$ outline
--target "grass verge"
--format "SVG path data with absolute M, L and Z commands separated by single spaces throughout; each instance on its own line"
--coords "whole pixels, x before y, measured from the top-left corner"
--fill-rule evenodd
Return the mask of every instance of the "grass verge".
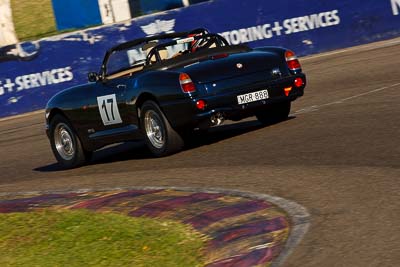
M 85 210 L 76 210 L 54 211 L 46 210 L 35 212 L 0 214 L 0 266 L 71 266 L 182 266 L 202 266 L 202 250 L 205 238 L 188 226 L 176 222 L 142 218 L 134 218 L 112 213 L 95 213 Z
M 43 37 L 57 34 L 55 23 L 54 12 L 53 12 L 51 0 L 11 0 L 11 5 L 14 25 L 16 33 L 20 41 L 32 40 L 41 38 Z

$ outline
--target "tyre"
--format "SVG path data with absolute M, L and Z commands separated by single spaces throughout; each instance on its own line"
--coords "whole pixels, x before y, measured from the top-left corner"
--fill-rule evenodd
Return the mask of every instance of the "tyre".
M 49 126 L 50 134 L 50 141 L 52 150 L 55 157 L 59 163 L 63 167 L 68 169 L 77 167 L 83 165 L 92 152 L 84 151 L 80 140 L 76 133 L 71 126 L 67 119 L 64 116 L 56 114 L 51 121 Z
M 184 142 L 182 138 L 171 126 L 169 122 L 161 110 L 155 102 L 151 101 L 145 101 L 141 107 L 140 117 L 141 127 L 144 134 L 147 146 L 152 154 L 157 157 L 161 157 L 169 155 L 179 151 L 183 148 Z
M 258 112 L 256 114 L 257 119 L 264 125 L 268 125 L 276 123 L 283 121 L 287 119 L 289 115 L 291 107 L 291 102 L 281 102 L 283 103 L 278 103 L 274 104 L 266 109 Z

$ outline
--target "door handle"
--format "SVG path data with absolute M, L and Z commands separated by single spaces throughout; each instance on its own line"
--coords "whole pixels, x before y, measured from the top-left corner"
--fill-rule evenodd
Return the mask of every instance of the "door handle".
M 116 86 L 118 90 L 119 89 L 126 88 L 126 85 L 124 84 L 120 84 Z

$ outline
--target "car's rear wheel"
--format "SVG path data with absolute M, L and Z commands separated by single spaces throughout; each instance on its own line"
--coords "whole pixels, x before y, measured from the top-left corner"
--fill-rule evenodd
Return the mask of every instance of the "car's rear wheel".
M 174 153 L 182 149 L 184 142 L 181 136 L 174 130 L 165 116 L 161 110 L 155 102 L 151 101 L 147 101 L 142 104 L 141 110 L 141 127 L 144 133 L 147 145 L 150 151 L 153 155 L 157 157 L 161 157 L 169 155 Z
M 66 118 L 61 115 L 57 114 L 51 121 L 49 126 L 50 134 L 50 141 L 52 150 L 54 155 L 59 163 L 65 168 L 74 168 L 83 165 L 86 161 L 87 157 L 90 157 L 91 152 L 86 152 L 82 147 L 81 141 L 75 132 Z
M 289 115 L 291 107 L 291 103 L 292 102 L 288 101 L 287 102 L 277 103 L 270 106 L 266 109 L 258 112 L 256 114 L 257 119 L 264 125 L 268 125 L 276 123 L 283 121 L 287 119 Z

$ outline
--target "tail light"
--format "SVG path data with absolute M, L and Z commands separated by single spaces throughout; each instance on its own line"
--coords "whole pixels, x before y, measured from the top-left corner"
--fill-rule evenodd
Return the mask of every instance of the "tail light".
M 207 106 L 207 104 L 205 100 L 199 99 L 201 100 L 196 101 L 196 107 L 200 110 L 204 110 Z
M 293 71 L 302 69 L 301 68 L 301 66 L 299 60 L 298 61 L 297 57 L 293 51 L 288 50 L 285 52 L 285 56 L 287 64 L 289 69 Z
M 304 82 L 302 78 L 299 77 L 295 79 L 294 82 L 295 87 L 300 87 L 304 85 Z
M 182 91 L 186 93 L 191 93 L 196 91 L 196 89 L 195 85 L 188 74 L 184 73 L 181 73 L 179 77 L 179 80 Z

